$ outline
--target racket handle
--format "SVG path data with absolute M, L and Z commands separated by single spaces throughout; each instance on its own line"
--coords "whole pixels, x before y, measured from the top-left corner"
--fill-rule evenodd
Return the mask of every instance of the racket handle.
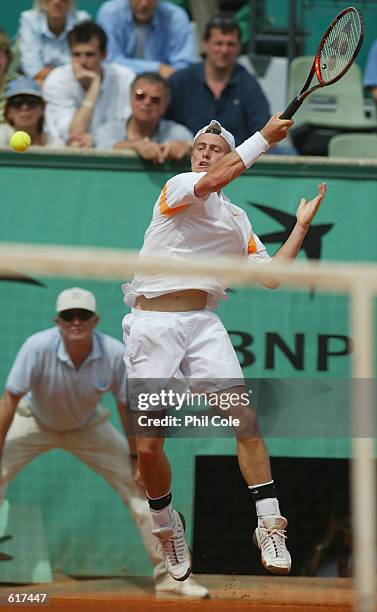
M 280 119 L 291 119 L 292 117 L 301 105 L 303 101 L 301 98 L 301 100 L 296 97 L 291 102 L 284 112 L 280 115 Z

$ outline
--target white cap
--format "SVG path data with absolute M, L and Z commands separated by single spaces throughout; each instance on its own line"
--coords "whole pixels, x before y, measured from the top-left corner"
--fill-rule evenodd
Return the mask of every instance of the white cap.
M 56 312 L 60 312 L 71 309 L 82 309 L 90 311 L 94 313 L 96 312 L 96 300 L 94 294 L 81 288 L 74 287 L 62 291 L 57 297 L 56 308 Z
M 231 150 L 235 150 L 235 140 L 233 135 L 228 131 L 223 128 L 219 122 L 215 120 L 211 120 L 210 124 L 198 131 L 194 138 L 194 143 L 198 137 L 202 134 L 207 133 L 216 133 L 224 139 L 228 144 Z

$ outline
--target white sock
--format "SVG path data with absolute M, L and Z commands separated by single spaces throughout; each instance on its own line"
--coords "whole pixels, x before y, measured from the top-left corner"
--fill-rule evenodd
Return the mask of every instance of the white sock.
M 173 509 L 171 502 L 169 505 L 162 509 L 158 510 L 150 508 L 153 521 L 155 528 L 159 528 L 163 526 L 167 526 L 169 527 L 173 525 L 174 521 L 172 517 L 172 513 Z
M 275 515 L 279 516 L 281 515 L 279 505 L 278 499 L 276 498 L 267 498 L 259 500 L 255 502 L 256 506 L 256 510 L 258 518 L 261 518 L 267 516 Z

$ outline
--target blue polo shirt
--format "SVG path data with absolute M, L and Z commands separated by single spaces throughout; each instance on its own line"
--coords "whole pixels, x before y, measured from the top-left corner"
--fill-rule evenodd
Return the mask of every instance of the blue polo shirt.
M 268 102 L 257 80 L 242 65 L 236 64 L 229 80 L 220 97 L 216 99 L 206 83 L 204 71 L 204 63 L 200 63 L 176 72 L 170 77 L 169 82 L 172 88 L 172 100 L 167 113 L 168 118 L 184 125 L 194 134 L 213 119 L 217 120 L 228 130 L 233 134 L 237 145 L 263 127 L 267 122 L 271 115 Z
M 66 350 L 59 328 L 55 327 L 31 335 L 20 348 L 6 382 L 6 389 L 16 395 L 26 395 L 25 399 L 31 411 L 43 425 L 54 431 L 71 431 L 89 423 L 96 415 L 96 408 L 103 394 L 108 391 L 112 392 L 117 401 L 126 403 L 126 371 L 123 359 L 124 347 L 121 342 L 105 334 L 94 331 L 92 351 L 77 370 Z

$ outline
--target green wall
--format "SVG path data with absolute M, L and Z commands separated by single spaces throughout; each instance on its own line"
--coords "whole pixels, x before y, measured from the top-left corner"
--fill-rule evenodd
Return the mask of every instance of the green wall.
M 240 358 L 251 363 L 244 369 L 247 377 L 264 379 L 256 383 L 256 397 L 264 399 L 258 412 L 272 455 L 316 457 L 346 457 L 350 453 L 346 432 L 347 412 L 339 394 L 349 374 L 350 356 L 341 354 L 349 334 L 347 297 L 307 290 L 297 293 L 281 289 L 277 291 L 240 288 L 235 285 L 227 302 L 221 305 L 220 313 L 236 347 L 243 343 Z M 51 155 L 32 153 L 20 155 L 2 152 L 0 156 L 1 194 L 0 240 L 25 242 L 139 248 L 159 190 L 169 176 L 188 169 L 184 166 L 155 168 L 121 156 Z M 126 565 L 130 574 L 148 574 L 148 564 L 134 527 L 122 504 L 110 487 L 73 458 L 57 451 L 40 458 L 24 470 L 10 486 L 8 496 L 12 503 L 40 503 L 54 567 L 73 573 L 108 574 L 120 573 Z M 342 164 L 325 160 L 310 165 L 306 158 L 299 162 L 270 157 L 259 162 L 226 190 L 227 194 L 248 213 L 259 236 L 280 233 L 282 228 L 278 221 L 254 205 L 260 205 L 293 215 L 300 197 L 313 197 L 320 181 L 327 180 L 328 196 L 313 226 L 323 226 L 321 259 L 353 261 L 377 261 L 377 246 L 374 238 L 377 164 Z M 100 330 L 121 338 L 121 318 L 127 310 L 122 301 L 119 283 L 81 280 L 42 279 L 46 289 L 7 282 L 0 283 L 0 382 L 4 382 L 19 345 L 32 333 L 52 325 L 55 295 L 65 287 L 79 284 L 96 292 L 101 316 Z M 192 526 L 194 460 L 195 454 L 235 454 L 233 438 L 169 439 L 167 446 L 176 474 L 174 485 L 176 504 L 186 513 L 190 530 Z M 276 243 L 266 244 L 272 254 L 280 245 L 278 235 Z M 302 393 L 309 389 L 304 403 Z

